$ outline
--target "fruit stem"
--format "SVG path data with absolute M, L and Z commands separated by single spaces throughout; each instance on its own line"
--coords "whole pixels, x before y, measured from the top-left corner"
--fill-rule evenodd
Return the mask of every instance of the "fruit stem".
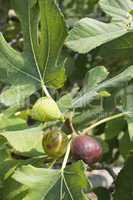
M 49 167 L 49 169 L 53 168 L 53 167 L 57 160 L 56 159 L 52 161 Z
M 73 113 L 71 113 L 69 119 L 69 123 L 72 133 L 71 132 L 72 137 L 78 136 L 77 135 L 76 131 L 73 125 Z
M 44 92 L 47 97 L 51 97 L 51 94 L 50 96 L 49 92 L 46 87 L 43 81 L 41 81 L 41 85 Z
M 119 118 L 123 117 L 128 113 L 126 112 L 122 113 L 121 113 L 108 117 L 103 119 L 94 124 L 93 124 L 87 128 L 85 130 L 84 128 L 83 134 L 85 134 L 90 131 L 90 130 L 95 128 L 100 125 L 106 122 Z
M 63 163 L 62 164 L 61 171 L 63 174 L 65 167 L 66 167 L 69 156 L 70 152 L 71 142 L 71 140 L 68 144 L 66 153 L 64 157 Z

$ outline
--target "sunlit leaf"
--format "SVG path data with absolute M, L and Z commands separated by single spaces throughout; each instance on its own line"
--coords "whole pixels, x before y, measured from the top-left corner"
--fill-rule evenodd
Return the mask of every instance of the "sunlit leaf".
M 38 199 L 39 200 L 44 199 L 49 200 L 54 199 L 61 200 L 59 199 L 70 200 L 78 200 L 76 199 L 84 200 L 88 200 L 87 195 L 83 192 L 89 188 L 89 184 L 87 179 L 84 174 L 84 170 L 85 170 L 84 166 L 82 162 L 78 162 L 69 167 L 66 168 L 63 175 L 59 169 L 55 170 L 56 169 L 50 169 L 36 168 L 30 165 L 21 167 L 21 168 L 17 170 L 13 176 L 14 179 L 19 182 L 29 187 L 29 191 L 25 197 L 24 199 L 26 200 L 30 200 L 30 199 L 34 200 Z

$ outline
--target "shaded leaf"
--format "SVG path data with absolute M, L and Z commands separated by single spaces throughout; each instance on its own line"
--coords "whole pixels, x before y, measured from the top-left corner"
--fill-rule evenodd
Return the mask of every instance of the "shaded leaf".
M 110 192 L 105 188 L 99 187 L 95 189 L 94 190 L 94 191 L 98 198 L 98 200 L 111 200 L 111 197 Z
M 116 181 L 116 190 L 114 195 L 114 199 L 117 200 L 129 200 L 133 199 L 133 175 L 132 171 L 133 167 L 133 158 L 132 156 L 130 157 L 129 158 L 125 164 L 125 165 L 118 176 L 118 177 Z
M 133 141 L 131 141 L 130 137 L 128 132 L 122 132 L 120 136 L 119 137 L 119 148 L 120 154 L 125 158 L 123 159 L 127 159 L 127 158 L 132 150 L 133 150 Z
M 130 139 L 133 140 L 133 117 L 129 117 L 128 119 L 127 117 L 128 128 Z
M 107 123 L 106 122 L 105 132 L 107 141 L 108 140 L 112 139 L 120 134 L 123 130 L 126 125 L 125 120 L 121 119 L 116 119 L 114 120 L 113 120 Z

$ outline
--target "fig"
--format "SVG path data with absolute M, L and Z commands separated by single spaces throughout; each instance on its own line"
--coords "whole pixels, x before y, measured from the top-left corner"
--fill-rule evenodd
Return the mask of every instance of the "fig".
M 80 135 L 75 137 L 74 137 L 71 144 L 71 151 L 74 158 L 74 159 L 79 160 L 83 160 L 86 164 L 91 165 L 92 165 L 100 160 L 102 156 L 102 147 L 101 145 L 94 137 L 86 135 Z
M 31 117 L 36 120 L 43 122 L 57 120 L 59 120 L 63 121 L 63 116 L 58 107 L 55 101 L 50 97 L 41 97 L 43 98 L 38 99 L 36 103 L 34 105 L 31 112 Z
M 69 141 L 67 135 L 63 132 L 61 130 L 55 129 L 51 129 L 53 130 L 49 130 L 46 134 L 44 134 L 42 143 L 43 147 L 43 148 L 45 152 L 48 156 L 53 158 L 57 158 L 61 157 L 65 154 L 68 142 Z

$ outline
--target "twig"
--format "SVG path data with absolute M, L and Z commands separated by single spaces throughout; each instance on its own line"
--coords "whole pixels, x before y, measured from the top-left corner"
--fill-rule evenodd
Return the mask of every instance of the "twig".
M 72 131 L 72 137 L 78 136 L 77 135 L 77 133 L 73 125 L 73 113 L 71 113 L 69 119 L 69 124 Z
M 71 142 L 71 140 L 68 144 L 66 153 L 62 164 L 61 171 L 63 174 L 65 167 L 66 167 L 69 156 L 70 152 Z
M 83 134 L 85 134 L 91 130 L 104 123 L 112 120 L 126 116 L 127 112 L 123 112 L 125 113 L 120 113 L 106 118 L 101 120 L 94 124 L 93 124 L 87 128 L 85 130 L 84 128 Z
M 58 159 L 54 159 L 50 165 L 49 164 L 49 169 L 53 168 L 53 167 L 55 164 L 57 160 Z

